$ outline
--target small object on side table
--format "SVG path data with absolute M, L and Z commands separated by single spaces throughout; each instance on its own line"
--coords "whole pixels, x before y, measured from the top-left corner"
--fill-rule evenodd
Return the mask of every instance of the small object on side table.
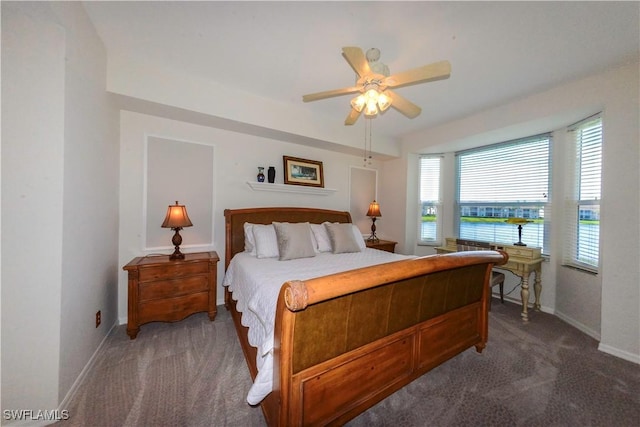
M 528 223 L 533 222 L 533 221 L 522 218 L 517 217 L 513 217 L 508 219 L 504 222 L 506 222 L 510 224 L 517 224 L 518 228 L 518 242 L 514 243 L 513 245 L 518 246 L 526 246 L 526 244 L 522 242 L 522 225 Z
M 154 321 L 162 321 L 173 322 L 181 320 L 192 314 L 199 312 L 208 312 L 209 319 L 213 321 L 217 313 L 216 299 L 217 277 L 217 263 L 219 259 L 217 252 L 189 253 L 185 254 L 185 259 L 171 260 L 169 255 L 157 256 L 137 257 L 122 268 L 128 272 L 128 314 L 127 333 L 131 339 L 135 339 L 142 324 Z
M 383 240 L 379 239 L 376 241 L 366 240 L 366 247 L 381 250 L 393 253 L 395 250 L 395 245 L 398 243 L 394 241 Z

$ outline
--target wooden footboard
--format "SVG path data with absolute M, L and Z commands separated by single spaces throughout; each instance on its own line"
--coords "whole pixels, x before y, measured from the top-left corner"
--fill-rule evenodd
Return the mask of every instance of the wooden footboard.
M 436 366 L 472 346 L 480 352 L 485 347 L 488 333 L 488 316 L 489 280 L 492 265 L 504 263 L 507 256 L 497 252 L 484 252 L 438 255 L 374 266 L 302 282 L 289 282 L 282 287 L 276 317 L 275 366 L 274 378 L 279 378 L 272 394 L 279 395 L 280 405 L 277 420 L 267 420 L 271 425 L 321 425 L 342 424 Z
M 261 403 L 268 425 L 272 426 L 341 425 L 431 369 L 472 346 L 480 353 L 486 345 L 488 333 L 488 306 L 491 267 L 507 262 L 507 254 L 495 251 L 479 251 L 430 256 L 373 266 L 309 280 L 286 282 L 281 289 L 276 313 L 273 390 Z M 226 302 L 231 310 L 252 377 L 256 375 L 255 349 L 248 344 L 246 329 L 242 326 L 232 298 L 227 293 Z M 257 218 L 268 222 L 260 216 L 247 219 L 247 212 L 242 210 L 243 221 L 254 222 Z M 233 212 L 225 211 L 229 231 Z M 349 222 L 342 212 L 342 222 Z

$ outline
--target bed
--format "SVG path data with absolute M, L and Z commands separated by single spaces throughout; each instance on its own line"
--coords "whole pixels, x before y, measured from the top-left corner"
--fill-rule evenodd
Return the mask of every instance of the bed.
M 225 306 L 230 310 L 255 388 L 260 388 L 260 382 L 268 382 L 267 389 L 248 399 L 251 404 L 260 403 L 268 425 L 275 426 L 318 425 L 341 425 L 431 369 L 474 345 L 479 353 L 485 348 L 488 332 L 489 281 L 492 267 L 507 262 L 507 254 L 496 251 L 478 251 L 420 257 L 407 257 L 367 248 L 335 254 L 331 251 L 320 251 L 321 240 L 313 240 L 315 253 L 298 258 L 279 260 L 288 252 L 282 244 L 283 230 L 304 229 L 304 223 L 316 230 L 328 229 L 334 251 L 352 226 L 349 212 L 307 208 L 273 208 L 225 209 Z M 278 229 L 279 258 L 253 252 L 247 237 L 272 224 Z M 365 258 L 364 266 L 317 276 L 305 269 L 314 264 L 342 265 L 342 258 Z M 256 332 L 247 319 L 262 309 L 262 304 L 272 311 L 258 316 L 265 331 Z M 266 303 L 251 301 L 253 290 L 263 286 L 270 289 Z M 255 286 L 247 291 L 240 284 L 245 278 L 242 271 L 254 273 Z M 290 269 L 287 273 L 271 272 L 274 265 Z M 263 262 L 272 266 L 267 270 L 259 270 Z M 248 262 L 248 267 L 240 268 L 241 262 Z M 295 265 L 306 266 L 296 272 Z

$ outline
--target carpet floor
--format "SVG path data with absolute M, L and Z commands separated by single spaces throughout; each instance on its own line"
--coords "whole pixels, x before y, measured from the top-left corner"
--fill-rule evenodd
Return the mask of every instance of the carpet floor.
M 502 304 L 494 300 L 490 316 L 489 339 L 486 349 L 480 355 L 473 348 L 446 362 L 349 422 L 350 427 L 391 426 L 640 426 L 640 366 L 598 351 L 596 341 L 554 316 L 534 311 L 526 324 L 520 320 L 520 306 L 506 302 Z M 265 426 L 261 408 L 249 406 L 245 400 L 251 381 L 230 315 L 224 307 L 219 307 L 218 316 L 212 323 L 203 312 L 176 323 L 151 323 L 143 326 L 135 341 L 128 338 L 125 325 L 118 326 L 108 338 L 93 367 L 73 397 L 68 408 L 70 419 L 55 424 L 61 427 L 92 426 Z

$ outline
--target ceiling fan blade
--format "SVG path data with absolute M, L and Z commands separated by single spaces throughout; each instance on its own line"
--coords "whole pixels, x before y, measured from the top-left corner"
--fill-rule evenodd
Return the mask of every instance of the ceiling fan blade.
M 391 106 L 407 117 L 412 119 L 418 116 L 421 112 L 421 108 L 409 101 L 405 98 L 390 90 L 386 90 L 385 92 L 392 100 Z
M 357 120 L 361 114 L 362 113 L 352 108 L 344 123 L 346 125 L 353 125 Z
M 370 74 L 372 73 L 365 55 L 362 50 L 358 47 L 343 47 L 343 56 L 359 77 Z
M 441 61 L 436 63 L 431 64 L 396 74 L 390 76 L 385 79 L 385 83 L 387 87 L 394 88 L 443 79 L 450 77 L 451 67 L 449 61 Z
M 343 95 L 358 92 L 361 90 L 357 87 L 347 87 L 349 88 L 344 88 L 333 90 L 326 91 L 305 95 L 303 95 L 303 102 L 309 102 L 329 98 Z

